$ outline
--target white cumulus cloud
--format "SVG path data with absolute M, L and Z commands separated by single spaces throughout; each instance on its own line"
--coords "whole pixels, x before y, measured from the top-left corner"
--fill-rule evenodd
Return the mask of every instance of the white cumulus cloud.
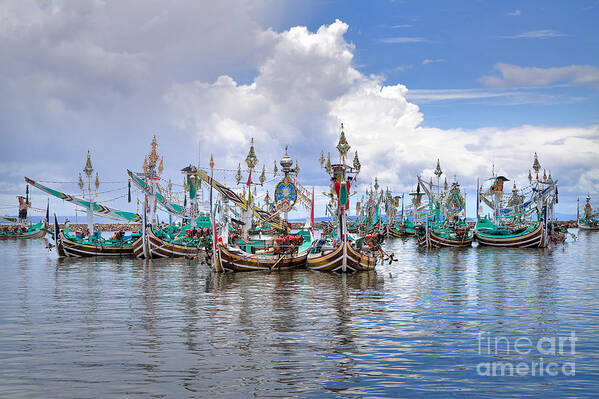
M 321 149 L 335 157 L 334 146 L 338 137 L 338 123 L 343 120 L 352 152 L 358 150 L 363 167 L 359 182 L 368 185 L 376 175 L 381 185 L 400 191 L 408 191 L 419 173 L 431 175 L 435 160 L 439 157 L 450 178 L 456 174 L 466 187 L 473 188 L 477 176 L 486 177 L 490 172 L 491 164 L 523 185 L 535 151 L 539 153 L 542 163 L 552 170 L 554 178 L 564 177 L 562 190 L 572 193 L 592 180 L 581 181 L 581 175 L 594 168 L 593 162 L 599 155 L 599 127 L 567 127 L 525 126 L 509 129 L 491 127 L 473 130 L 454 129 L 448 130 L 422 127 L 423 115 L 417 105 L 407 100 L 410 91 L 402 84 L 386 84 L 382 76 L 366 76 L 353 67 L 353 46 L 344 40 L 348 25 L 340 21 L 320 27 L 314 34 L 303 27 L 292 28 L 277 35 L 277 42 L 270 57 L 265 60 L 254 80 L 247 84 L 238 84 L 231 77 L 222 76 L 212 83 L 196 82 L 174 86 L 165 98 L 172 111 L 173 120 L 180 128 L 192 131 L 205 142 L 220 143 L 226 150 L 226 161 L 234 164 L 244 157 L 250 136 L 256 139 L 258 150 L 270 157 L 276 157 L 284 145 L 289 144 L 294 156 L 300 159 L 304 180 L 322 183 L 325 178 L 317 163 Z

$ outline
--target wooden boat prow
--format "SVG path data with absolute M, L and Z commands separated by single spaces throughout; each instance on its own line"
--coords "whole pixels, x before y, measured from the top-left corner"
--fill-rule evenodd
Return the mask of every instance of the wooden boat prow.
M 377 258 L 369 254 L 358 252 L 348 241 L 344 241 L 335 248 L 308 254 L 307 259 L 307 267 L 312 270 L 331 272 L 351 272 L 372 270 L 376 267 Z

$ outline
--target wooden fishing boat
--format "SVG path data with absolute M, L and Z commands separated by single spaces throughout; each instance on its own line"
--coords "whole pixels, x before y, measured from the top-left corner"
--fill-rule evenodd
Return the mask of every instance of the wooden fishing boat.
M 528 177 L 530 186 L 520 191 L 514 182 L 511 196 L 505 198 L 503 187 L 505 182 L 510 180 L 505 177 L 494 174 L 494 167 L 490 180 L 492 183 L 488 190 L 484 191 L 482 185 L 477 183 L 477 220 L 475 228 L 475 237 L 479 245 L 501 247 L 505 248 L 514 247 L 527 247 L 546 248 L 551 242 L 549 236 L 551 232 L 548 226 L 553 225 L 554 215 L 554 205 L 558 200 L 557 180 L 553 180 L 550 173 L 543 172 L 542 178 L 538 176 L 541 167 L 535 152 L 533 166 L 536 176 L 535 178 L 529 170 Z M 481 217 L 479 211 L 481 201 L 493 210 L 493 221 L 487 216 Z M 529 191 L 529 197 L 519 193 Z
M 389 232 L 391 237 L 398 238 L 408 236 L 416 236 L 416 227 L 410 220 L 406 219 L 402 222 L 396 222 L 389 226 Z
M 591 231 L 599 231 L 599 221 L 597 218 L 597 213 L 593 213 L 593 209 L 590 203 L 591 197 L 587 195 L 586 199 L 586 203 L 583 209 L 584 213 L 583 218 L 580 215 L 579 207 L 577 203 L 577 215 L 578 213 L 577 222 L 578 226 L 580 230 Z
M 68 225 L 61 232 L 55 215 L 54 230 L 57 251 L 60 257 L 129 256 L 133 256 L 133 243 L 142 239 L 140 233 L 135 233 L 125 238 L 124 231 L 117 231 L 112 239 L 104 239 L 99 232 L 94 232 L 93 214 L 107 218 L 130 223 L 142 222 L 142 216 L 136 213 L 114 209 L 96 202 L 55 190 L 31 179 L 24 177 L 27 183 L 53 196 L 83 208 L 87 214 L 87 228 L 90 235 L 71 235 Z M 95 183 L 91 184 L 94 170 L 92 166 L 90 152 L 88 151 L 86 163 L 83 171 L 87 177 L 87 191 L 83 194 L 88 198 L 95 198 L 95 193 L 92 186 L 97 190 L 100 184 L 97 172 L 95 179 Z M 85 186 L 81 174 L 79 180 L 79 187 L 83 190 Z
M 593 218 L 585 218 L 583 219 L 579 219 L 578 222 L 578 228 L 582 230 L 595 231 L 599 231 L 599 221 Z
M 313 210 L 313 200 L 308 197 L 308 191 L 302 188 L 292 176 L 298 173 L 299 168 L 292 168 L 293 162 L 287 153 L 288 149 L 280 162 L 284 176 L 280 182 L 276 185 L 274 195 L 274 203 L 270 204 L 268 200 L 265 201 L 268 207 L 274 209 L 278 213 L 285 213 L 285 220 L 278 220 L 273 224 L 269 220 L 273 215 L 264 214 L 258 218 L 273 227 L 277 227 L 279 234 L 282 230 L 284 235 L 276 237 L 263 239 L 249 239 L 249 229 L 243 228 L 242 239 L 234 240 L 228 234 L 228 220 L 221 215 L 221 223 L 225 237 L 219 237 L 216 228 L 216 216 L 213 220 L 213 226 L 214 236 L 218 237 L 213 246 L 212 252 L 214 256 L 212 260 L 212 268 L 218 272 L 236 272 L 284 270 L 305 267 L 308 250 L 312 242 L 313 212 L 308 230 L 301 230 L 293 235 L 287 233 L 288 226 L 286 212 L 292 208 L 299 197 Z M 242 220 L 250 222 L 249 216 L 254 208 L 251 193 L 251 171 L 258 164 L 252 143 L 246 162 L 249 169 L 247 184 L 249 193 L 246 208 L 240 206 Z M 221 184 L 221 188 L 214 186 L 223 195 L 227 192 Z
M 309 232 L 303 232 L 302 236 L 308 237 L 297 251 L 287 251 L 279 254 L 269 253 L 249 253 L 246 248 L 245 252 L 242 245 L 231 246 L 217 245 L 217 255 L 215 259 L 215 266 L 217 271 L 231 271 L 236 272 L 286 270 L 305 267 L 308 254 L 308 247 L 311 245 Z
M 133 247 L 135 243 L 141 242 L 141 234 L 138 233 L 122 239 L 105 239 L 95 236 L 84 238 L 79 238 L 70 234 L 68 224 L 61 232 L 58 228 L 58 224 L 55 220 L 55 231 L 57 252 L 60 257 L 128 257 L 133 256 Z
M 206 248 L 209 248 L 210 242 L 210 236 L 188 238 L 181 236 L 166 234 L 164 230 L 160 230 L 154 229 L 151 225 L 146 228 L 146 234 L 147 248 L 146 257 L 155 258 L 173 258 L 180 257 L 195 258 L 206 255 Z M 136 253 L 143 252 L 143 244 L 135 249 Z M 183 227 L 182 231 L 189 230 Z
M 0 229 L 0 239 L 28 239 L 43 238 L 48 230 L 45 221 L 35 224 L 27 226 L 23 226 L 22 231 L 16 231 L 21 225 L 3 225 Z
M 482 225 L 489 226 L 490 220 L 480 219 L 474 234 L 479 245 L 501 247 L 522 247 L 543 248 L 548 245 L 546 230 L 543 222 L 537 222 L 535 225 L 523 226 L 517 229 L 506 229 L 495 226 L 491 227 L 479 227 Z
M 437 185 L 437 193 L 434 192 L 432 181 L 428 185 L 418 176 L 418 184 L 429 198 L 428 205 L 427 216 L 423 225 L 416 228 L 416 234 L 419 246 L 429 248 L 454 247 L 471 247 L 474 236 L 473 232 L 465 221 L 465 199 L 461 192 L 459 183 L 455 180 L 449 188 L 446 178 L 443 187 L 441 187 L 440 178 L 443 173 L 441 169 L 439 159 L 437 163 L 435 174 L 438 180 Z
M 340 137 L 337 148 L 340 158 L 339 164 L 331 164 L 329 158 L 325 166 L 323 156 L 320 163 L 331 177 L 331 208 L 335 208 L 335 219 L 337 223 L 335 230 L 331 235 L 314 243 L 310 249 L 307 259 L 307 266 L 310 270 L 344 272 L 354 272 L 374 269 L 377 262 L 376 252 L 381 246 L 373 246 L 373 252 L 363 246 L 364 239 L 352 241 L 348 233 L 347 224 L 347 211 L 349 207 L 349 197 L 351 193 L 351 186 L 361 167 L 356 151 L 352 166 L 346 164 L 346 157 L 350 147 L 345 137 L 342 123 Z
M 355 249 L 349 241 L 344 241 L 339 245 L 332 247 L 326 247 L 316 246 L 312 248 L 307 258 L 307 264 L 309 269 L 318 271 L 329 272 L 352 272 L 374 270 L 378 259 L 373 255 Z
M 461 228 L 453 228 L 449 229 L 440 227 L 436 227 L 430 226 L 429 229 L 421 226 L 417 231 L 418 246 L 423 247 L 430 247 L 434 248 L 449 247 L 471 247 L 474 237 L 473 231 L 465 227 Z

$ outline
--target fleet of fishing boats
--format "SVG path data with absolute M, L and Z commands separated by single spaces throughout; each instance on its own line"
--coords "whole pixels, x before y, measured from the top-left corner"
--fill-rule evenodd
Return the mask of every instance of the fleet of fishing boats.
M 132 185 L 142 197 L 140 213 L 115 209 L 95 200 L 100 183 L 98 173 L 94 174 L 90 152 L 78 184 L 83 195 L 77 196 L 59 191 L 27 177 L 26 197 L 19 197 L 19 214 L 18 218 L 2 217 L 3 221 L 13 224 L 0 226 L 0 239 L 51 237 L 59 257 L 93 257 L 128 256 L 140 258 L 160 258 L 179 257 L 203 259 L 217 272 L 268 271 L 302 268 L 331 272 L 354 272 L 374 269 L 376 265 L 396 260 L 394 254 L 384 252 L 382 245 L 384 240 L 414 236 L 421 248 L 470 247 L 475 240 L 479 246 L 544 248 L 564 241 L 567 230 L 559 228 L 555 222 L 554 206 L 558 201 L 558 182 L 544 172 L 535 153 L 532 172 L 528 173 L 529 186 L 519 189 L 514 182 L 511 193 L 504 191 L 504 184 L 510 180 L 493 172 L 483 185 L 477 182 L 475 223 L 468 223 L 466 217 L 466 195 L 457 180 L 441 183 L 442 170 L 438 159 L 435 171 L 436 184 L 417 175 L 415 190 L 407 195 L 393 195 L 389 189 L 381 191 L 376 178 L 359 201 L 355 201 L 355 216 L 350 218 L 350 198 L 357 193 L 356 178 L 362 168 L 356 151 L 350 163 L 350 147 L 341 123 L 336 162 L 321 152 L 320 165 L 329 177 L 327 219 L 317 230 L 314 218 L 314 189 L 310 192 L 298 182 L 299 167 L 285 151 L 278 168 L 276 161 L 268 182 L 276 182 L 272 199 L 269 192 L 259 199 L 256 187 L 264 187 L 268 176 L 264 165 L 256 180 L 258 161 L 252 141 L 245 163 L 245 171 L 238 165 L 235 177 L 237 190 L 214 179 L 215 163 L 211 156 L 209 167 L 190 165 L 181 170 L 185 180 L 180 193 L 174 193 L 172 182 L 162 179 L 163 161 L 157 152 L 157 142 L 154 136 L 150 153 L 145 157 L 141 172 L 128 171 L 127 199 L 130 203 Z M 87 214 L 87 231 L 72 231 L 69 222 L 61 229 L 55 215 L 52 227 L 48 204 L 44 221 L 36 224 L 27 223 L 27 210 L 32 208 L 29 202 L 29 185 L 52 196 L 74 204 Z M 94 231 L 93 215 L 140 225 L 134 232 L 116 231 L 110 239 Z M 585 230 L 599 230 L 599 222 L 587 196 L 582 217 L 578 211 L 578 227 Z M 300 205 L 310 214 L 304 225 L 294 230 L 288 220 L 288 213 Z M 158 221 L 158 210 L 170 215 L 168 223 Z M 209 191 L 209 201 L 204 198 L 204 190 Z

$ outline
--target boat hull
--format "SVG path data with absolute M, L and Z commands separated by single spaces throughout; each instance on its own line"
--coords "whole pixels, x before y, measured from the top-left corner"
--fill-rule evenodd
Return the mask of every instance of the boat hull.
M 366 254 L 362 254 L 357 251 L 347 242 L 344 242 L 331 252 L 323 255 L 309 255 L 307 261 L 307 267 L 312 270 L 331 272 L 351 272 L 373 270 L 376 265 L 376 257 Z M 344 258 L 345 260 L 345 271 L 344 268 Z
M 181 258 L 179 257 L 195 258 L 199 256 L 205 256 L 205 251 L 204 247 L 186 246 L 170 242 L 160 238 L 155 235 L 152 228 L 148 227 L 146 231 L 146 246 L 147 244 L 146 252 L 150 258 Z M 138 246 L 136 253 L 140 254 L 140 249 Z M 143 243 L 141 246 L 141 253 L 143 253 Z
M 593 231 L 598 231 L 599 229 L 599 224 L 595 225 L 592 225 L 584 221 L 578 220 L 578 228 L 582 230 Z
M 120 246 L 105 246 L 86 243 L 80 243 L 72 240 L 67 237 L 64 232 L 60 232 L 57 241 L 57 251 L 60 257 L 128 257 L 133 256 L 133 245 L 136 241 L 141 241 L 141 237 L 136 240 L 133 244 Z
M 4 234 L 0 235 L 0 239 L 33 239 L 42 238 L 44 237 L 46 233 L 45 229 L 42 228 L 33 232 L 20 234 Z
M 237 272 L 258 271 L 286 270 L 300 268 L 305 268 L 307 256 L 307 251 L 298 254 L 277 256 L 275 255 L 261 255 L 249 254 L 239 250 L 231 250 L 230 248 L 219 246 L 217 250 L 218 254 L 215 260 L 215 269 L 220 272 L 227 271 Z
M 147 240 L 143 234 L 140 239 L 135 241 L 132 246 L 133 255 L 137 258 L 142 259 L 148 257 L 149 257 L 149 250 L 147 247 Z
M 474 237 L 473 233 L 461 240 L 442 237 L 436 234 L 432 231 L 429 232 L 430 237 L 429 238 L 430 246 L 434 248 L 449 247 L 471 247 Z M 417 236 L 418 240 L 418 245 L 421 247 L 427 247 L 426 233 L 423 232 Z
M 532 248 L 543 248 L 547 246 L 548 242 L 543 224 L 539 222 L 537 226 L 534 230 L 515 237 L 507 237 L 493 236 L 475 231 L 474 235 L 479 245 L 509 248 L 510 247 L 519 247 L 523 248 L 527 247 Z

